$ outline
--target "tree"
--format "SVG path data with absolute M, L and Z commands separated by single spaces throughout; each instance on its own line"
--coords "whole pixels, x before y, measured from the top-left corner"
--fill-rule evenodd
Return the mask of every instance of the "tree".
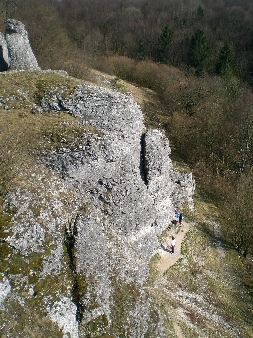
M 253 185 L 253 179 L 252 175 L 248 175 L 240 178 L 235 194 L 231 196 L 227 201 L 227 206 L 225 207 L 226 215 L 225 223 L 228 225 L 225 231 L 228 239 L 232 242 L 236 249 L 239 253 L 246 257 L 249 252 L 253 249 L 253 231 L 252 227 L 253 217 L 253 197 L 252 193 Z
M 138 59 L 140 60 L 144 60 L 146 55 L 145 50 L 145 43 L 143 38 L 142 37 L 139 41 L 138 48 Z
M 195 33 L 195 35 L 191 38 L 188 51 L 188 64 L 196 68 L 196 74 L 199 75 L 203 72 L 205 64 L 208 54 L 208 50 L 209 50 L 206 36 L 205 36 L 203 31 L 199 28 Z
M 12 17 L 16 10 L 18 5 L 17 5 L 16 1 L 12 0 L 0 0 L 0 8 L 1 16 L 2 16 L 4 20 L 8 20 L 7 19 Z
M 232 47 L 230 43 L 226 41 L 221 49 L 216 67 L 216 70 L 217 74 L 227 77 L 229 77 L 237 74 L 237 70 L 238 70 L 234 54 Z
M 202 19 L 203 18 L 205 13 L 203 8 L 200 4 L 197 9 L 197 16 Z
M 165 63 L 167 63 L 169 58 L 169 47 L 172 41 L 173 37 L 173 31 L 166 25 L 163 30 L 161 34 L 158 39 L 155 61 Z

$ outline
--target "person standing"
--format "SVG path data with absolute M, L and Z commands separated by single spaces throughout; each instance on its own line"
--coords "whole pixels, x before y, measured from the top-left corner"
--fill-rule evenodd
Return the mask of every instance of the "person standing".
M 179 220 L 179 214 L 177 210 L 175 209 L 174 213 L 174 217 L 177 224 Z
M 175 250 L 175 248 L 176 240 L 174 236 L 172 236 L 171 249 L 171 253 L 173 254 Z
M 182 213 L 180 213 L 178 219 L 179 219 L 179 223 L 181 226 L 183 217 Z

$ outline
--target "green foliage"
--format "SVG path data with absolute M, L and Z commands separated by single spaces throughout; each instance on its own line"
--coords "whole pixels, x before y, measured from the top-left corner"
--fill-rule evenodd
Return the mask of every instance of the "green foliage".
M 159 62 L 166 63 L 169 59 L 169 47 L 172 41 L 173 37 L 173 31 L 169 28 L 168 24 L 167 26 L 165 26 L 158 40 L 157 46 L 156 57 L 156 61 Z
M 202 73 L 204 69 L 206 60 L 208 55 L 208 51 L 209 49 L 207 39 L 205 35 L 204 34 L 203 30 L 199 29 L 198 29 L 192 37 L 189 44 L 188 55 L 188 64 L 196 68 L 196 74 L 198 75 L 202 74 Z
M 235 56 L 231 45 L 228 41 L 226 41 L 220 51 L 219 58 L 216 67 L 217 74 L 221 75 L 225 77 L 230 77 L 237 74 L 238 72 L 238 68 L 235 60 Z
M 200 5 L 197 7 L 197 15 L 201 18 L 203 18 L 205 14 L 203 7 Z
M 146 54 L 145 47 L 145 42 L 143 38 L 140 38 L 138 48 L 138 59 L 141 60 L 145 59 Z

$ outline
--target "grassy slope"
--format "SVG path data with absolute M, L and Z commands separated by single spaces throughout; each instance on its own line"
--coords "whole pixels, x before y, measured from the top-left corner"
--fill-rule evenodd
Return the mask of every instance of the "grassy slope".
M 161 276 L 156 271 L 157 256 L 151 266 L 152 283 L 148 288 L 163 316 L 168 335 L 175 334 L 179 337 L 253 337 L 253 317 L 252 286 L 248 280 L 247 274 L 238 253 L 228 243 L 224 242 L 219 231 L 219 213 L 215 206 L 209 201 L 205 201 L 203 197 L 196 193 L 195 200 L 195 212 L 188 219 L 194 223 L 185 238 L 181 249 L 182 257 Z
M 196 209 L 192 220 L 196 224 L 185 238 L 183 249 L 184 257 L 172 267 L 162 276 L 157 276 L 151 263 L 151 276 L 149 286 L 150 293 L 163 316 L 167 334 L 175 334 L 179 337 L 235 337 L 237 332 L 239 337 L 253 337 L 253 314 L 252 295 L 244 268 L 235 250 L 219 238 L 220 234 L 214 225 L 218 220 L 218 212 L 210 202 L 204 200 L 202 196 L 196 194 L 195 199 Z M 2 194 L 18 184 L 30 183 L 25 174 L 34 161 L 33 150 L 51 146 L 56 147 L 62 136 L 70 135 L 74 132 L 78 132 L 79 128 L 68 114 L 62 113 L 54 115 L 44 114 L 30 114 L 33 105 L 38 102 L 47 88 L 51 86 L 66 86 L 66 94 L 79 84 L 79 80 L 48 74 L 32 73 L 28 74 L 16 72 L 0 76 L 0 88 L 5 88 L 1 94 L 2 98 L 12 97 L 0 110 L 1 180 L 1 190 Z M 100 73 L 95 73 L 90 76 L 96 84 L 110 87 L 125 92 L 132 92 L 133 97 L 138 101 L 145 114 L 147 125 L 158 127 L 159 123 L 158 115 L 161 109 L 159 102 L 152 91 L 133 86 L 114 77 L 110 77 Z M 31 316 L 34 327 L 40 324 L 46 334 L 49 324 L 35 315 L 24 311 L 23 316 Z M 0 212 L 1 216 L 0 221 L 2 232 L 8 223 L 8 218 Z M 215 315 L 221 316 L 220 326 L 215 319 Z M 67 129 L 59 127 L 63 123 L 67 124 Z M 50 328 L 55 331 L 57 336 L 57 328 Z

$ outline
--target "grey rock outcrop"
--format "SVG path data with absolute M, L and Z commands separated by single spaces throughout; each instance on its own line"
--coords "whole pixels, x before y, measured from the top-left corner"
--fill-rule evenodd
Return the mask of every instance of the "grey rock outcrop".
M 194 209 L 193 194 L 194 196 L 195 186 L 195 182 L 192 176 L 192 172 L 184 173 L 176 171 L 171 172 L 171 178 L 175 184 L 174 186 L 174 190 L 172 194 L 172 198 L 174 205 L 176 209 L 180 209 L 182 205 L 182 201 L 187 201 L 189 209 L 192 210 Z
M 1 33 L 0 40 L 0 72 L 9 69 L 7 68 L 14 69 L 40 69 L 40 68 L 33 52 L 28 38 L 28 34 L 25 28 L 24 24 L 19 21 L 13 19 L 9 19 L 6 21 L 5 38 Z
M 161 323 L 150 324 L 150 313 L 155 311 L 159 319 L 159 312 L 147 295 L 143 286 L 149 274 L 149 260 L 159 247 L 158 237 L 172 220 L 175 208 L 187 202 L 192 208 L 192 194 L 194 190 L 194 181 L 189 174 L 177 174 L 170 159 L 170 149 L 168 141 L 163 132 L 159 130 L 146 130 L 141 109 L 132 98 L 107 89 L 89 85 L 80 85 L 75 88 L 70 95 L 64 97 L 62 88 L 54 88 L 46 93 L 37 108 L 41 113 L 65 111 L 75 117 L 82 132 L 77 135 L 73 144 L 69 144 L 63 140 L 62 147 L 55 149 L 46 148 L 38 154 L 39 161 L 32 169 L 29 177 L 30 187 L 16 189 L 7 194 L 5 204 L 15 210 L 5 241 L 10 248 L 15 248 L 16 252 L 27 260 L 35 255 L 42 257 L 42 265 L 38 268 L 29 269 L 29 276 L 10 274 L 5 276 L 2 285 L 3 299 L 9 298 L 10 285 L 19 285 L 11 293 L 19 293 L 18 287 L 31 298 L 34 290 L 36 299 L 52 321 L 56 323 L 65 336 L 69 336 L 73 338 L 90 336 L 89 325 L 93 328 L 92 337 L 98 337 L 104 333 L 121 336 L 126 332 L 129 338 L 145 338 L 148 332 L 152 332 L 152 336 L 165 338 Z M 40 286 L 49 284 L 50 288 L 40 290 Z M 190 187 L 185 194 L 185 186 Z M 27 280 L 32 280 L 29 286 Z M 115 323 L 119 323 L 119 329 Z
M 11 286 L 8 280 L 4 275 L 3 273 L 0 273 L 0 309 L 2 309 L 2 303 L 6 297 L 10 294 L 11 290 Z
M 9 60 L 8 49 L 6 41 L 4 36 L 1 32 L 0 35 L 0 71 L 6 71 L 9 67 Z

